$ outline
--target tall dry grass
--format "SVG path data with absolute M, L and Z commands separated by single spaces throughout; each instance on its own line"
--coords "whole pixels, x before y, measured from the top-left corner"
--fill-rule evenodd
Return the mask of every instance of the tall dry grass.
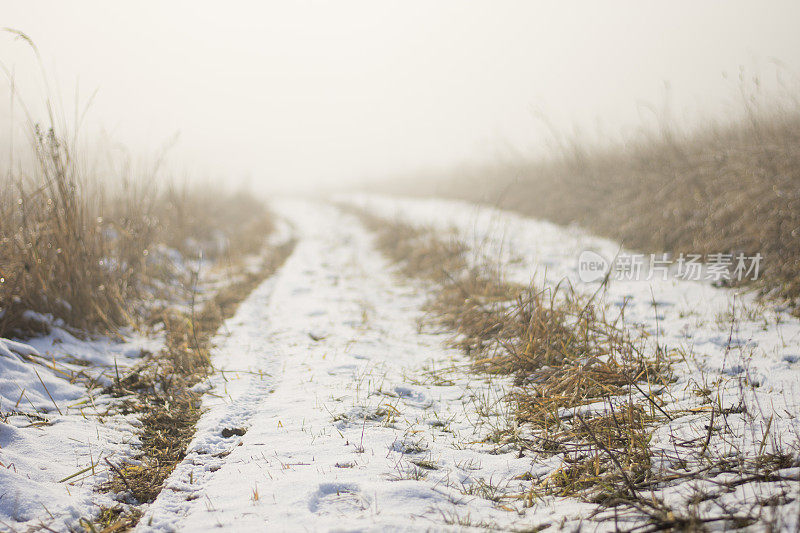
M 4 175 L 0 179 L 0 336 L 25 337 L 46 331 L 51 317 L 80 332 L 110 332 L 140 319 L 144 301 L 162 293 L 168 277 L 175 273 L 164 250 L 174 249 L 185 259 L 205 258 L 227 262 L 260 249 L 273 224 L 265 205 L 251 194 L 229 192 L 214 184 L 181 183 L 163 174 L 158 163 L 142 170 L 125 158 L 91 152 L 80 139 L 79 129 L 82 115 L 69 122 L 50 96 L 45 97 L 39 120 L 17 93 L 13 78 L 7 73 L 10 84 L 12 119 L 2 152 L 9 154 Z M 25 41 L 38 57 L 38 50 L 26 35 L 12 30 L 12 34 Z M 27 144 L 19 146 L 13 138 L 16 131 L 27 133 Z M 21 121 L 16 124 L 13 111 L 20 111 Z
M 0 287 L 0 335 L 19 334 L 33 327 L 36 322 L 28 311 L 49 313 L 78 328 L 99 327 L 112 328 L 127 322 L 123 301 L 130 295 L 132 277 L 145 258 L 129 253 L 130 248 L 143 249 L 142 240 L 149 240 L 139 232 L 122 231 L 112 240 L 105 231 L 114 223 L 103 219 L 91 203 L 71 155 L 52 128 L 44 131 L 35 126 L 34 141 L 35 167 L 17 175 L 6 177 L 2 187 L 6 192 L 0 202 L 0 271 L 4 280 Z
M 41 331 L 44 325 L 36 313 L 50 315 L 77 329 L 87 331 L 111 331 L 134 320 L 135 302 L 143 296 L 154 279 L 167 273 L 155 251 L 161 246 L 173 248 L 189 259 L 201 255 L 213 259 L 225 259 L 256 251 L 271 228 L 271 220 L 263 204 L 251 196 L 190 185 L 160 184 L 150 177 L 120 187 L 110 186 L 103 181 L 120 183 L 116 176 L 88 176 L 53 127 L 45 130 L 35 127 L 34 142 L 35 164 L 22 172 L 0 179 L 4 193 L 0 199 L 0 336 L 24 336 Z
M 548 159 L 530 159 L 453 171 L 449 174 L 399 181 L 386 186 L 392 191 L 407 194 L 433 194 L 451 198 L 488 203 L 561 224 L 577 224 L 597 234 L 621 241 L 626 247 L 647 252 L 763 254 L 761 287 L 764 291 L 793 301 L 796 309 L 800 292 L 800 105 L 796 100 L 772 108 L 748 103 L 742 117 L 727 124 L 712 125 L 685 134 L 672 127 L 664 127 L 659 133 L 645 134 L 626 143 L 597 149 L 579 140 L 565 143 Z

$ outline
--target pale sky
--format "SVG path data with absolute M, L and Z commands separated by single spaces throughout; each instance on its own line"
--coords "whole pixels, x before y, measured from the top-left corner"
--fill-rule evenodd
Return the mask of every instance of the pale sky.
M 767 89 L 776 83 L 776 72 L 792 84 L 800 71 L 800 2 L 680 1 L 661 2 L 412 1 L 363 0 L 226 2 L 182 1 L 72 1 L 0 0 L 0 26 L 22 30 L 37 43 L 50 77 L 71 113 L 77 85 L 83 102 L 96 90 L 88 128 L 105 128 L 113 138 L 137 153 L 152 153 L 179 133 L 179 140 L 170 153 L 170 164 L 194 175 L 236 182 L 250 175 L 252 184 L 264 189 L 309 189 L 471 161 L 488 161 L 513 154 L 541 151 L 549 138 L 536 114 L 541 112 L 562 131 L 577 127 L 594 134 L 598 125 L 612 137 L 653 120 L 645 104 L 663 105 L 667 80 L 673 115 L 686 122 L 733 113 L 740 68 L 761 76 Z M 36 101 L 37 81 L 30 50 L 7 34 L 0 36 L 0 61 L 15 74 L 24 98 Z M 8 121 L 8 103 L 0 103 L 0 120 Z

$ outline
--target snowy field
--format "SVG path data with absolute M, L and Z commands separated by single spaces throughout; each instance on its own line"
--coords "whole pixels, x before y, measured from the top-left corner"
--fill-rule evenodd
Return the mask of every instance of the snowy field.
M 184 461 L 176 468 L 158 499 L 146 509 L 136 531 L 197 531 L 224 528 L 246 531 L 531 529 L 541 526 L 614 530 L 613 520 L 600 523 L 586 520 L 596 506 L 571 499 L 550 497 L 526 503 L 519 496 L 530 488 L 529 474 L 555 468 L 552 463 L 484 442 L 508 416 L 509 405 L 501 400 L 512 384 L 470 372 L 466 356 L 445 346 L 448 336 L 427 331 L 422 323 L 426 286 L 401 278 L 373 246 L 372 238 L 355 217 L 326 204 L 278 200 L 272 208 L 291 225 L 298 245 L 283 267 L 249 296 L 219 332 L 212 361 L 218 372 L 202 384 L 204 412 Z M 110 383 L 115 366 L 126 369 L 143 349 L 156 350 L 160 343 L 130 336 L 127 341 L 80 341 L 58 328 L 50 336 L 22 345 L 3 340 L 0 348 L 0 399 L 3 416 L 0 434 L 0 525 L 22 532 L 42 525 L 61 531 L 113 503 L 110 495 L 95 492 L 107 474 L 103 458 L 130 455 L 137 421 L 114 413 L 111 399 L 89 394 L 93 379 Z M 683 357 L 676 365 L 675 403 L 691 403 L 691 386 L 701 375 L 720 384 L 723 404 L 762 413 L 757 423 L 734 412 L 725 420 L 743 439 L 739 445 L 751 450 L 773 447 L 776 434 L 785 444 L 798 442 L 800 323 L 781 310 L 760 307 L 751 296 L 705 283 L 673 280 L 612 282 L 603 296 L 607 305 L 624 310 L 626 323 L 649 332 L 652 341 Z M 620 245 L 575 230 L 458 202 L 349 197 L 342 199 L 386 217 L 445 230 L 453 229 L 476 253 L 501 260 L 516 281 L 551 284 L 568 278 L 577 290 L 592 294 L 599 286 L 578 279 L 578 255 L 588 249 L 613 258 Z M 677 437 L 705 433 L 703 413 L 678 419 L 654 432 L 654 448 L 668 449 Z M 762 490 L 753 482 L 724 495 L 730 505 L 746 505 L 751 491 Z M 686 486 L 674 485 L 658 495 L 666 500 L 684 498 Z

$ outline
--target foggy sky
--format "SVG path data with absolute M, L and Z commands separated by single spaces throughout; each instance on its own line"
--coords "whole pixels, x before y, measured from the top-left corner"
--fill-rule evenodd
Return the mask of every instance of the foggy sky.
M 536 114 L 542 113 L 562 132 L 579 128 L 591 135 L 621 135 L 653 120 L 647 104 L 661 107 L 668 95 L 674 117 L 686 123 L 734 112 L 740 69 L 762 76 L 766 89 L 777 83 L 776 72 L 792 84 L 800 71 L 800 2 L 666 2 L 398 1 L 165 2 L 51 1 L 1 1 L 0 26 L 20 29 L 36 41 L 50 77 L 71 113 L 76 86 L 83 102 L 97 89 L 87 128 L 108 130 L 112 138 L 138 152 L 154 152 L 179 132 L 179 140 L 170 153 L 170 164 L 194 174 L 236 182 L 248 176 L 259 188 L 302 189 L 394 175 L 420 169 L 541 151 L 549 138 Z M 0 36 L 0 61 L 13 72 L 26 99 L 35 100 L 39 86 L 30 50 L 7 34 Z M 0 120 L 8 122 L 8 103 L 0 104 Z

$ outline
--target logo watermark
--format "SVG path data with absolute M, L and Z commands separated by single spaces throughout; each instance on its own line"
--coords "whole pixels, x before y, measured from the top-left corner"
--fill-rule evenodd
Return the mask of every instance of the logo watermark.
M 578 269 L 580 280 L 586 283 L 590 283 L 604 279 L 609 271 L 610 264 L 603 256 L 596 252 L 589 250 L 583 250 L 579 256 Z
M 671 277 L 683 280 L 706 281 L 718 283 L 751 280 L 757 280 L 760 273 L 763 256 L 759 253 L 751 255 L 742 253 L 686 254 L 682 253 L 676 256 L 668 254 L 654 254 L 620 253 L 611 261 L 593 250 L 583 250 L 578 259 L 578 278 L 585 283 L 597 282 L 607 278 L 616 281 L 634 281 L 667 280 Z

